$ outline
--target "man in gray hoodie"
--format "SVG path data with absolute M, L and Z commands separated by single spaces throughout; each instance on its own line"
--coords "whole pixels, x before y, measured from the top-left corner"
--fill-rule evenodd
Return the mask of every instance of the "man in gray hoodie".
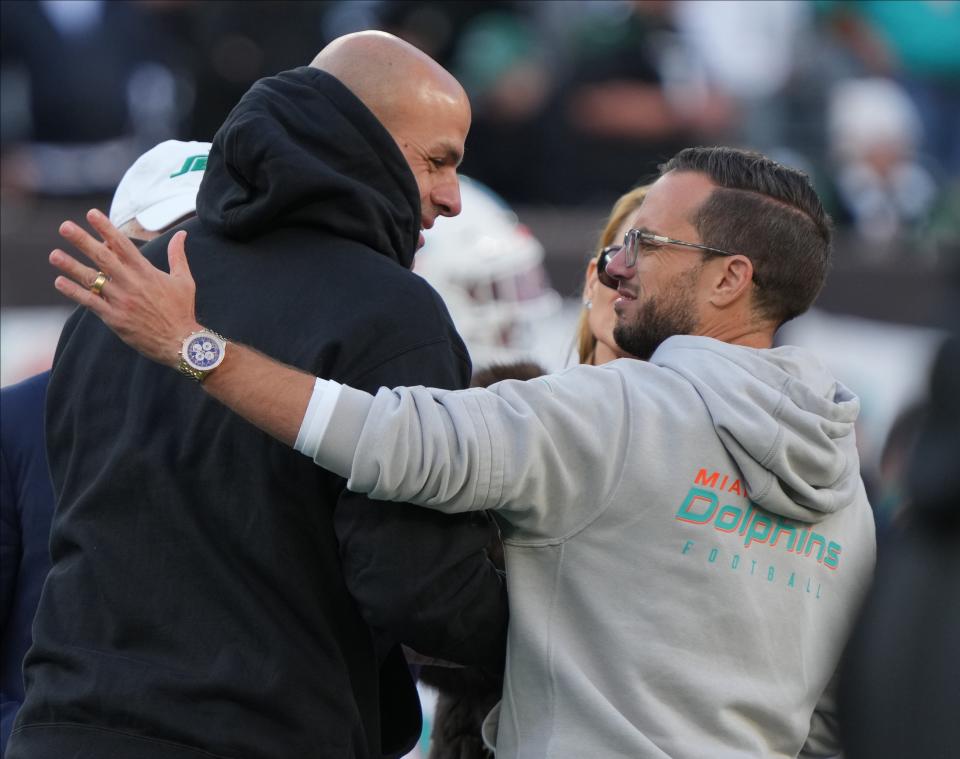
M 348 487 L 380 499 L 407 501 L 449 512 L 496 509 L 504 536 L 511 610 L 507 671 L 501 708 L 487 719 L 485 735 L 501 757 L 817 757 L 839 753 L 831 680 L 855 614 L 872 574 L 875 555 L 874 523 L 859 474 L 854 428 L 860 402 L 811 355 L 794 347 L 772 348 L 775 329 L 810 306 L 824 282 L 830 255 L 829 222 L 807 178 L 762 156 L 724 147 L 685 149 L 664 166 L 606 272 L 618 285 L 616 338 L 624 349 L 649 361 L 624 359 L 598 367 L 577 366 L 558 375 L 458 392 L 419 388 L 381 389 L 375 396 L 285 367 L 237 343 L 224 344 L 225 358 L 203 383 L 206 390 L 258 425 L 348 480 Z M 154 360 L 176 367 L 181 344 L 197 325 L 182 232 L 170 242 L 170 276 L 154 269 L 105 224 L 96 224 L 116 253 L 84 234 L 71 239 L 102 268 L 123 272 L 111 305 L 61 277 L 59 289 L 99 314 L 123 339 Z M 94 272 L 63 256 L 54 263 L 80 283 Z

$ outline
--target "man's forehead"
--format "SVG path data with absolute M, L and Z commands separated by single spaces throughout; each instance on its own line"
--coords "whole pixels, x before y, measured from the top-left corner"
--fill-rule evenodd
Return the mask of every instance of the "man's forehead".
M 419 147 L 433 158 L 444 158 L 458 165 L 463 157 L 466 139 L 470 125 L 469 111 L 448 107 L 440 107 L 431 111 L 424 109 L 417 111 L 406 109 L 401 118 L 397 120 L 397 132 L 408 139 L 412 139 Z
M 675 233 L 676 228 L 691 228 L 694 213 L 710 195 L 716 186 L 707 175 L 697 172 L 679 172 L 675 170 L 663 175 L 651 185 L 636 215 L 634 224 L 660 234 Z

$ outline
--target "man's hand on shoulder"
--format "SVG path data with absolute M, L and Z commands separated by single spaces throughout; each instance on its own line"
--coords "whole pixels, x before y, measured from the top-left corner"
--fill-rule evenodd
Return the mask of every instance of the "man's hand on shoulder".
M 60 234 L 95 264 L 97 269 L 86 266 L 62 250 L 54 250 L 50 255 L 50 263 L 64 273 L 55 280 L 55 287 L 70 299 L 92 311 L 126 343 L 151 360 L 176 369 L 180 363 L 182 345 L 188 335 L 202 329 L 195 317 L 195 299 L 196 287 L 187 262 L 185 247 L 186 232 L 177 232 L 168 243 L 169 274 L 153 266 L 141 253 L 130 239 L 117 230 L 105 215 L 95 209 L 87 213 L 87 219 L 104 240 L 99 241 L 73 222 L 67 221 L 60 226 Z

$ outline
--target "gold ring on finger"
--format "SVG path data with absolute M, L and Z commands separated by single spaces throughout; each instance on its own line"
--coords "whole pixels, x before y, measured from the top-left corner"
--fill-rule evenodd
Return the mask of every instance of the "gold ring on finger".
M 109 277 L 102 271 L 98 271 L 96 278 L 89 287 L 90 291 L 97 296 L 102 297 L 101 293 L 104 286 L 109 280 Z

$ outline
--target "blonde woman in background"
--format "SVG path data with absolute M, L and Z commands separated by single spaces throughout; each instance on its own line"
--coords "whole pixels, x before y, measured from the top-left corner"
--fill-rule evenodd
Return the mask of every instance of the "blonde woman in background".
M 614 342 L 613 331 L 616 320 L 613 303 L 618 296 L 616 289 L 604 285 L 600 280 L 598 265 L 602 256 L 609 260 L 620 246 L 625 234 L 630 228 L 633 217 L 642 203 L 647 191 L 646 185 L 629 190 L 616 201 L 598 241 L 597 252 L 587 265 L 583 295 L 584 308 L 581 313 L 576 332 L 577 350 L 580 364 L 598 365 L 632 355 L 625 352 Z

